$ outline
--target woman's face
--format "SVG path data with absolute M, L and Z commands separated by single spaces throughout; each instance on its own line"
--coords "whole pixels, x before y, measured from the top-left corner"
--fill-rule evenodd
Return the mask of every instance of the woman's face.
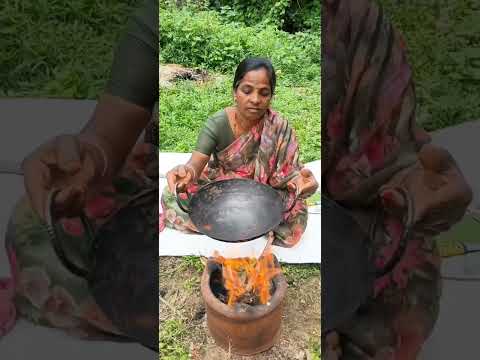
M 246 73 L 234 93 L 237 104 L 237 109 L 243 117 L 249 120 L 257 120 L 263 117 L 266 111 L 269 107 L 272 96 L 267 69 L 261 68 L 256 70 L 252 70 Z

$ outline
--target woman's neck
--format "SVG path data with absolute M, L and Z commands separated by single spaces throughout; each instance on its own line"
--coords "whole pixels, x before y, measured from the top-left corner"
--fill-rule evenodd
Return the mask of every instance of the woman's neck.
M 259 123 L 263 118 L 263 116 L 260 117 L 256 119 L 249 119 L 245 117 L 240 113 L 236 107 L 233 108 L 234 112 L 235 120 L 237 123 L 243 130 L 248 131 Z

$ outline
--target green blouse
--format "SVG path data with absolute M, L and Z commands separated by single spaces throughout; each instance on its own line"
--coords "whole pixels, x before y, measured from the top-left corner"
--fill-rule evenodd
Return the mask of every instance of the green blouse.
M 215 152 L 219 152 L 231 144 L 235 140 L 234 135 L 229 122 L 227 114 L 225 110 L 221 110 L 213 115 L 207 120 L 198 137 L 195 150 L 201 153 L 209 156 Z
M 158 22 L 158 1 L 154 0 L 144 0 L 143 4 L 134 14 L 127 24 L 126 31 L 123 33 L 115 52 L 109 81 L 106 89 L 108 93 L 122 98 L 128 101 L 152 111 L 158 99 L 159 93 L 158 73 L 159 65 L 158 57 L 159 53 Z

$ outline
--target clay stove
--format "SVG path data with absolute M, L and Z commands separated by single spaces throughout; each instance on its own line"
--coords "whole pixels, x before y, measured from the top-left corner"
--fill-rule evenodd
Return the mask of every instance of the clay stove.
M 284 299 L 286 294 L 287 282 L 280 270 L 280 266 L 275 256 L 272 254 L 276 270 L 273 277 L 270 281 L 268 301 L 264 304 L 245 301 L 232 303 L 232 297 L 223 285 L 224 281 L 222 271 L 223 265 L 218 262 L 218 256 L 209 259 L 202 276 L 201 285 L 201 293 L 206 306 L 207 322 L 210 333 L 218 345 L 227 351 L 240 355 L 253 355 L 270 349 L 278 340 L 280 333 Z

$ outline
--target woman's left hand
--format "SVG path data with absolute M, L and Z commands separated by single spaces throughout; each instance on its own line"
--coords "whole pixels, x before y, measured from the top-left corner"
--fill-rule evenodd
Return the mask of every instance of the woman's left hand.
M 306 198 L 310 196 L 317 190 L 319 185 L 314 176 L 312 172 L 308 168 L 303 168 L 300 172 L 298 176 L 297 176 L 288 183 L 288 187 L 291 191 L 295 191 L 295 185 L 297 188 L 297 193 L 300 198 Z
M 385 210 L 393 215 L 410 218 L 415 227 L 416 232 L 431 236 L 447 230 L 462 218 L 473 197 L 472 190 L 453 158 L 447 150 L 432 144 L 428 144 L 423 146 L 418 155 L 419 159 L 414 165 L 399 172 L 387 183 L 380 190 L 382 205 Z M 402 187 L 411 199 L 413 204 L 410 209 L 412 213 L 408 214 L 408 202 L 406 196 L 398 190 Z

